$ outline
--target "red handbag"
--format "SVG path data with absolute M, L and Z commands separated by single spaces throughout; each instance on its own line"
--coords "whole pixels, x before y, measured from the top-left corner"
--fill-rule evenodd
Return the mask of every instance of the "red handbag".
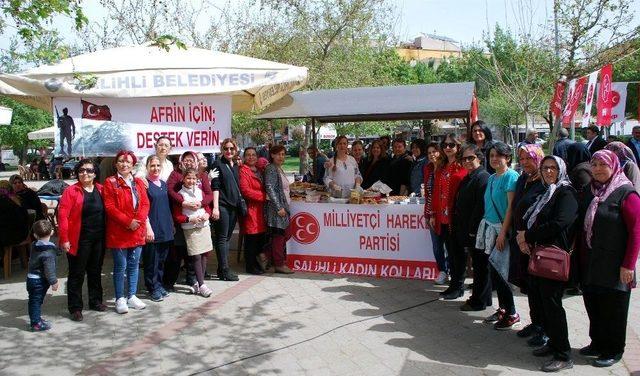
M 528 266 L 528 270 L 529 274 L 539 277 L 560 281 L 568 281 L 569 277 L 571 252 L 568 252 L 556 246 L 536 246 L 532 250 Z

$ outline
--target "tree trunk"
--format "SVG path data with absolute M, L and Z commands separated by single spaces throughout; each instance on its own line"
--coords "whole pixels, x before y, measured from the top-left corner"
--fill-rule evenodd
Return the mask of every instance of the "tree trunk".
M 424 136 L 424 140 L 428 143 L 431 142 L 432 132 L 432 124 L 431 120 L 423 119 L 422 122 L 422 128 Z

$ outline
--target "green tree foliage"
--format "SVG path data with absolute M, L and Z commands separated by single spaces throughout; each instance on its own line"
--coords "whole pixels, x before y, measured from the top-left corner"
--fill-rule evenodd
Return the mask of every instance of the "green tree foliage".
M 0 0 L 0 9 L 2 9 L 2 17 L 0 17 L 0 33 L 4 33 L 7 27 L 15 28 L 21 39 L 27 42 L 31 42 L 47 33 L 47 26 L 55 16 L 62 15 L 73 18 L 76 29 L 80 29 L 88 21 L 81 8 L 81 0 Z
M 12 123 L 7 126 L 0 126 L 0 145 L 6 145 L 12 147 L 13 151 L 20 159 L 22 164 L 26 156 L 27 148 L 45 146 L 48 142 L 43 140 L 37 141 L 30 141 L 27 136 L 29 132 L 41 129 L 53 125 L 52 115 L 46 112 L 15 101 L 6 97 L 0 97 L 0 105 L 13 109 Z

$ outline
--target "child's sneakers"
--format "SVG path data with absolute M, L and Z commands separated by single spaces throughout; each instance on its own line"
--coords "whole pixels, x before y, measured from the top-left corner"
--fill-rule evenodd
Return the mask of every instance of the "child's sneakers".
M 126 298 L 122 297 L 116 300 L 116 312 L 120 314 L 124 314 L 128 313 L 128 307 Z
M 127 301 L 127 305 L 131 308 L 135 309 L 136 310 L 141 310 L 146 308 L 146 304 L 141 301 L 141 300 L 134 295 L 132 295 Z
M 212 291 L 209 287 L 204 284 L 200 286 L 199 287 L 199 292 L 201 296 L 207 298 L 211 296 L 212 292 Z
M 38 323 L 34 324 L 31 325 L 31 331 L 36 332 L 45 331 L 50 330 L 52 326 L 51 325 L 49 322 L 42 320 Z

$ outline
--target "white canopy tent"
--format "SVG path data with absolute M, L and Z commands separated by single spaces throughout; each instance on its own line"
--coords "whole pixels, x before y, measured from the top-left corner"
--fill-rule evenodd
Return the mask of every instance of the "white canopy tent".
M 56 127 L 54 126 L 50 127 L 49 127 L 34 131 L 28 133 L 28 140 L 33 140 L 54 139 Z
M 0 74 L 0 93 L 27 104 L 52 112 L 52 97 L 115 98 L 164 97 L 217 94 L 232 96 L 232 111 L 248 111 L 262 109 L 289 93 L 304 86 L 307 80 L 307 68 L 219 52 L 195 48 L 180 49 L 173 46 L 168 52 L 155 46 L 132 46 L 102 50 L 68 58 L 55 65 L 37 67 L 18 74 Z

